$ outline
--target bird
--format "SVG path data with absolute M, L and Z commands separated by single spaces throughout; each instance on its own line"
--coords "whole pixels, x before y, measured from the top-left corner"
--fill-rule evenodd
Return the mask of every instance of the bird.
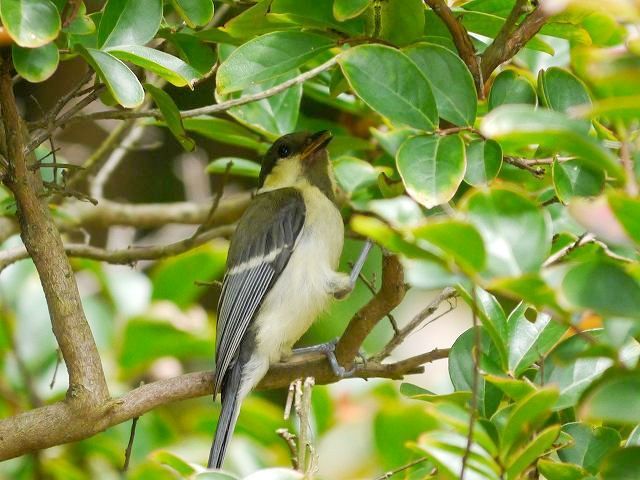
M 217 312 L 215 364 L 213 395 L 221 394 L 221 410 L 208 460 L 208 468 L 221 469 L 235 426 L 242 401 L 267 373 L 269 366 L 292 354 L 292 348 L 330 301 L 332 297 L 343 298 L 352 290 L 371 244 L 366 243 L 350 275 L 337 271 L 344 240 L 344 224 L 336 202 L 336 186 L 327 150 L 332 134 L 326 130 L 315 133 L 297 132 L 283 135 L 274 142 L 264 156 L 258 180 L 258 190 L 238 222 L 230 243 Z M 325 352 L 336 375 L 347 376 L 351 373 L 339 365 L 333 353 L 335 342 L 323 344 L 298 350 Z

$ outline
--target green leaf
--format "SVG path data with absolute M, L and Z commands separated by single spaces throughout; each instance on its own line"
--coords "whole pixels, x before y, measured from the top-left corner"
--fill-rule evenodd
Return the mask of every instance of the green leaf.
M 505 377 L 494 375 L 484 375 L 485 380 L 496 386 L 512 399 L 517 402 L 519 401 L 536 390 L 535 386 L 525 378 L 524 380 L 519 380 L 509 377 Z
M 188 463 L 188 462 L 172 452 L 159 450 L 159 451 L 153 452 L 152 457 L 159 463 L 166 465 L 170 467 L 179 473 L 184 476 L 188 476 L 194 474 L 196 471 L 196 469 Z
M 372 1 L 373 0 L 334 0 L 333 7 L 333 14 L 336 19 L 341 22 L 358 16 L 364 12 L 368 8 Z
M 500 359 L 500 365 L 505 372 L 508 364 L 507 343 L 508 339 L 507 320 L 501 305 L 493 295 L 479 287 L 475 287 L 475 301 L 467 290 L 463 289 L 459 289 L 462 297 L 469 306 L 475 307 L 485 330 L 490 337 Z
M 280 31 L 266 34 L 249 41 L 233 51 L 229 57 L 220 65 L 216 77 L 216 89 L 221 94 L 226 94 L 246 88 L 277 77 L 301 66 L 311 59 L 332 46 L 333 42 L 330 38 L 315 34 L 304 32 L 294 32 Z
M 166 29 L 160 32 L 159 36 L 167 39 L 176 49 L 179 56 L 202 76 L 208 74 L 216 63 L 217 57 L 213 49 L 201 41 L 194 35 L 190 33 L 180 32 L 172 32 Z
M 640 447 L 630 447 L 626 448 L 621 448 L 613 452 L 607 457 L 603 463 L 600 473 L 602 480 L 636 480 L 640 469 Z
M 399 196 L 394 198 L 377 200 L 370 201 L 367 205 L 367 209 L 386 221 L 391 225 L 395 227 L 412 227 L 421 223 L 424 219 L 423 214 L 418 204 L 414 201 L 406 196 Z
M 466 158 L 467 164 L 464 179 L 467 184 L 474 186 L 479 186 L 487 184 L 496 178 L 502 166 L 502 150 L 499 144 L 492 140 L 475 140 L 466 145 Z
M 478 229 L 483 237 L 488 256 L 487 274 L 497 277 L 514 277 L 529 272 L 537 272 L 546 258 L 550 249 L 552 236 L 550 221 L 546 212 L 539 209 L 535 203 L 522 195 L 510 190 L 496 188 L 490 191 L 476 191 L 466 198 L 464 206 L 472 222 Z M 521 234 L 525 231 L 526 235 Z
M 546 385 L 555 385 L 559 390 L 560 394 L 555 409 L 559 410 L 575 406 L 583 392 L 588 388 L 591 383 L 601 376 L 604 371 L 612 365 L 613 361 L 608 358 L 581 358 L 578 353 L 587 346 L 585 340 L 578 336 L 573 336 L 564 341 L 556 347 L 553 353 L 545 358 L 543 368 L 544 377 L 540 380 Z M 566 362 L 556 354 L 564 351 L 568 352 L 566 356 L 573 360 Z
M 489 110 L 496 108 L 501 105 L 508 104 L 528 104 L 537 105 L 537 99 L 535 89 L 531 82 L 524 76 L 518 74 L 515 70 L 507 69 L 498 74 L 494 80 L 490 90 L 488 102 Z
M 614 370 L 605 375 L 588 390 L 581 400 L 580 409 L 581 416 L 589 420 L 603 421 L 608 423 L 634 425 L 640 423 L 640 397 L 638 393 L 640 389 L 640 372 L 634 371 L 624 371 Z
M 86 12 L 86 6 L 84 2 L 81 2 L 80 6 L 76 15 L 68 26 L 63 28 L 64 31 L 72 35 L 79 35 L 79 36 L 92 34 L 96 32 L 96 26 L 93 20 Z
M 49 43 L 57 37 L 61 27 L 60 15 L 54 4 L 48 0 L 1 0 L 0 5 L 0 18 L 4 26 L 11 37 L 19 46 L 27 48 L 39 47 Z
M 412 399 L 424 401 L 432 403 L 443 402 L 456 404 L 462 407 L 466 407 L 472 396 L 472 392 L 468 391 L 459 391 L 448 394 L 443 394 L 439 395 L 412 384 L 406 383 L 402 383 L 400 386 L 400 393 L 405 396 Z
M 394 123 L 429 131 L 434 130 L 439 122 L 435 99 L 428 81 L 416 65 L 403 53 L 390 47 L 379 45 L 361 45 L 350 49 L 339 55 L 338 60 L 344 74 L 354 92 L 371 108 Z
M 333 161 L 333 167 L 337 182 L 344 191 L 350 196 L 359 189 L 371 185 L 375 185 L 379 174 L 378 170 L 369 163 L 363 160 L 354 157 L 346 156 L 341 156 Z
M 155 49 L 137 45 L 121 45 L 105 50 L 110 54 L 122 60 L 130 62 L 156 74 L 176 86 L 181 87 L 187 85 L 192 89 L 194 84 L 198 79 L 200 75 L 197 71 L 180 59 L 174 56 Z
M 446 220 L 438 222 L 430 222 L 413 230 L 412 232 L 416 239 L 425 241 L 441 250 L 448 256 L 449 256 L 465 270 L 473 272 L 479 271 L 483 269 L 486 261 L 485 249 L 482 238 L 475 228 L 469 224 L 458 220 Z
M 463 126 L 471 126 L 475 122 L 477 103 L 477 96 L 472 75 L 460 57 L 446 48 L 435 44 L 419 43 L 409 47 L 404 50 L 407 56 L 414 62 L 429 81 L 436 100 L 437 108 L 440 117 L 456 125 Z
M 500 469 L 496 463 L 486 450 L 476 443 L 472 444 L 469 454 L 465 456 L 465 452 L 467 448 L 467 437 L 453 432 L 433 431 L 420 437 L 417 447 L 427 455 L 438 467 L 438 478 L 449 480 L 458 480 L 461 476 L 463 458 L 466 458 L 466 466 L 464 478 L 468 480 L 498 480 L 500 477 L 499 473 Z
M 98 29 L 98 44 L 99 48 L 105 48 L 123 45 L 144 45 L 152 39 L 158 30 L 162 19 L 162 0 L 108 0 L 104 8 Z
M 574 266 L 567 272 L 562 282 L 562 290 L 568 302 L 576 307 L 590 309 L 605 315 L 618 315 L 623 317 L 640 318 L 640 287 L 638 281 L 617 264 L 604 260 L 590 260 Z
M 562 431 L 570 435 L 574 441 L 573 445 L 563 448 L 558 451 L 558 456 L 562 461 L 579 465 L 594 475 L 598 473 L 600 465 L 605 456 L 618 447 L 622 439 L 618 431 L 607 427 L 596 427 L 583 423 L 576 422 L 563 425 Z
M 364 29 L 364 20 L 361 18 L 355 18 L 341 22 L 336 20 L 333 15 L 333 0 L 315 0 L 312 2 L 301 2 L 298 0 L 270 0 L 269 16 L 274 20 L 287 22 L 297 24 L 299 28 L 308 28 L 324 30 L 335 30 L 348 33 L 352 36 L 361 36 L 365 34 Z
M 533 392 L 518 402 L 507 418 L 507 420 L 501 435 L 500 455 L 503 460 L 510 458 L 510 454 L 518 447 L 528 441 L 530 437 L 543 423 L 550 416 L 552 407 L 558 397 L 558 391 L 554 388 L 546 387 Z
M 515 377 L 519 377 L 534 363 L 546 355 L 567 331 L 568 327 L 552 320 L 551 315 L 537 311 L 535 321 L 530 321 L 525 315 L 529 307 L 521 302 L 511 313 L 507 321 L 509 333 L 509 360 L 508 367 Z
M 195 132 L 207 138 L 225 143 L 249 148 L 263 154 L 266 150 L 266 146 L 260 141 L 260 137 L 247 129 L 228 120 L 215 117 L 204 116 L 188 118 L 183 120 L 183 124 L 186 130 Z
M 620 223 L 628 235 L 638 244 L 640 244 L 640 200 L 628 196 L 619 191 L 611 190 L 607 196 L 608 204 L 616 218 Z
M 232 164 L 229 170 L 229 174 L 232 175 L 251 178 L 258 178 L 260 173 L 261 168 L 260 164 L 256 163 L 256 162 L 240 158 L 232 157 L 224 157 L 214 160 L 208 164 L 206 171 L 213 174 L 224 174 L 227 170 L 227 166 L 230 162 Z
M 458 337 L 452 346 L 449 355 L 449 375 L 456 391 L 473 391 L 473 379 L 474 371 L 472 353 L 475 349 L 475 333 L 472 327 Z M 491 384 L 485 382 L 482 376 L 478 379 L 477 398 L 477 407 L 482 416 L 490 416 L 497 408 L 500 402 L 502 394 L 500 390 Z M 484 357 L 490 348 L 490 341 L 488 336 L 481 330 L 481 348 Z
M 154 267 L 151 274 L 153 285 L 152 299 L 157 300 L 161 299 L 169 300 L 180 307 L 187 307 L 202 295 L 207 293 L 207 289 L 195 284 L 194 281 L 206 282 L 220 277 L 224 272 L 226 256 L 226 250 L 219 245 L 211 243 L 175 257 L 163 261 Z
M 297 84 L 276 95 L 240 106 L 229 109 L 228 113 L 242 123 L 258 131 L 269 138 L 274 140 L 282 135 L 295 131 L 298 121 L 302 91 L 302 84 Z M 294 77 L 300 73 L 297 69 L 275 79 L 266 81 L 258 85 L 250 86 L 242 91 L 235 92 L 227 96 L 216 95 L 217 99 L 223 100 L 261 92 Z
M 541 70 L 538 74 L 538 87 L 542 103 L 551 110 L 567 113 L 573 107 L 589 108 L 591 105 L 591 100 L 584 83 L 568 71 L 557 67 L 553 67 L 546 70 Z M 588 121 L 583 122 L 584 133 L 588 133 L 592 124 Z
M 178 328 L 167 321 L 143 317 L 128 320 L 123 335 L 122 343 L 118 356 L 119 365 L 126 371 L 128 377 L 139 373 L 154 361 L 160 358 L 170 356 L 178 358 L 199 358 L 206 359 L 213 358 L 214 351 L 213 344 L 206 336 L 197 336 L 192 333 Z
M 296 25 L 286 20 L 275 19 L 271 12 L 273 0 L 260 0 L 259 2 L 234 17 L 225 24 L 222 30 L 232 37 L 240 39 L 247 39 L 277 30 L 297 29 Z M 209 28 L 202 33 L 209 31 Z
M 551 449 L 560 432 L 560 425 L 553 425 L 539 433 L 533 440 L 518 451 L 512 453 L 506 466 L 508 479 L 515 479 L 529 466 Z
M 594 169 L 605 170 L 612 176 L 616 178 L 623 178 L 624 174 L 618 161 L 611 153 L 600 145 L 597 140 L 583 133 L 583 128 L 580 121 L 570 119 L 564 114 L 540 108 L 535 110 L 532 106 L 519 105 L 511 105 L 498 108 L 484 117 L 481 127 L 483 134 L 500 142 L 504 148 L 519 148 L 526 147 L 532 144 L 538 144 L 542 147 L 557 152 L 566 152 L 576 156 L 587 165 Z
M 425 23 L 425 7 L 422 0 L 386 0 L 383 2 L 379 2 L 366 12 L 366 35 L 372 36 L 395 45 L 402 46 L 415 42 L 423 35 Z
M 442 136 L 438 135 L 422 135 L 410 138 L 403 143 L 396 155 L 396 164 L 408 193 L 417 201 L 426 207 L 431 208 L 449 201 L 454 195 L 463 179 L 465 168 L 465 163 L 464 143 L 459 135 Z
M 192 151 L 195 147 L 195 142 L 187 136 L 182 121 L 179 110 L 170 95 L 163 90 L 147 82 L 144 86 L 147 91 L 152 97 L 162 114 L 167 126 L 171 132 L 186 151 Z
M 12 57 L 14 66 L 18 74 L 27 81 L 34 83 L 41 82 L 49 78 L 56 71 L 59 60 L 59 52 L 57 47 L 53 42 L 40 47 L 32 48 L 24 48 L 17 45 L 12 45 Z
M 588 473 L 583 469 L 576 465 L 556 462 L 557 461 L 540 460 L 537 465 L 538 470 L 548 479 L 553 480 L 581 480 L 586 479 Z
M 569 202 L 572 197 L 579 196 L 596 196 L 601 193 L 604 187 L 605 177 L 603 170 L 595 170 L 579 161 L 574 160 L 562 161 L 554 160 L 552 166 L 552 174 L 555 190 L 558 197 L 561 201 L 565 203 Z
M 109 92 L 118 103 L 126 108 L 133 108 L 141 105 L 144 99 L 144 91 L 140 83 L 135 75 L 123 62 L 106 52 L 90 48 L 86 48 L 80 45 L 76 45 L 76 48 L 81 54 L 91 65 L 105 83 Z
M 182 19 L 186 22 L 189 27 L 194 28 L 201 26 L 205 26 L 213 18 L 214 10 L 213 0 L 170 0 L 175 9 Z
M 640 446 L 640 425 L 637 425 L 632 431 L 629 435 L 626 441 L 624 446 L 628 447 L 633 446 Z

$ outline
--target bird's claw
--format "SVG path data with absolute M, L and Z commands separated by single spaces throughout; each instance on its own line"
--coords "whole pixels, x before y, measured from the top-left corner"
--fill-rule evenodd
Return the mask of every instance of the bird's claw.
M 353 377 L 359 367 L 359 364 L 354 362 L 353 367 L 348 370 L 340 365 L 335 354 L 335 351 L 338 340 L 336 337 L 336 339 L 320 344 L 308 347 L 304 347 L 293 350 L 293 353 L 303 353 L 318 352 L 325 355 L 335 376 L 342 378 L 349 378 Z M 366 365 L 366 360 L 362 352 L 358 352 L 357 357 L 361 359 L 363 365 Z

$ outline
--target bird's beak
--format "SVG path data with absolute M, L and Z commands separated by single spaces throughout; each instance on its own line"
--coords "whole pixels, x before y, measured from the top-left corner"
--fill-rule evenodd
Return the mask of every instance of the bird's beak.
M 314 153 L 326 147 L 332 138 L 332 134 L 327 130 L 323 130 L 318 132 L 311 135 L 309 143 L 304 149 L 301 155 L 302 160 L 312 157 Z

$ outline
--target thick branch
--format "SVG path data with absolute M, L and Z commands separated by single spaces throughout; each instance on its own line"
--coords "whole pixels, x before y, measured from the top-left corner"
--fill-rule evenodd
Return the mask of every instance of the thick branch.
M 28 168 L 24 145 L 24 127 L 16 106 L 10 71 L 10 60 L 4 57 L 0 77 L 0 102 L 7 144 L 6 156 L 11 162 L 11 170 L 4 180 L 13 193 L 18 207 L 18 217 L 23 241 L 36 266 L 45 295 L 54 332 L 69 372 L 69 407 L 77 411 L 77 401 L 84 405 L 104 401 L 109 395 L 98 352 L 88 323 L 84 314 L 74 275 L 63 248 L 62 240 L 46 205 L 38 196 L 43 186 L 38 172 L 34 172 Z
M 111 250 L 84 244 L 70 244 L 62 245 L 62 249 L 68 256 L 73 257 L 85 258 L 115 264 L 130 264 L 144 260 L 156 260 L 180 254 L 204 244 L 215 238 L 228 238 L 235 229 L 235 225 L 226 225 L 209 230 L 201 234 L 180 241 L 165 245 L 143 246 L 138 246 L 115 250 Z M 17 261 L 29 258 L 30 254 L 23 246 L 0 252 L 0 271 Z
M 515 22 L 524 10 L 523 2 L 519 0 L 514 7 L 514 10 L 505 23 L 504 27 L 494 41 L 485 51 L 482 56 L 482 75 L 484 79 L 488 79 L 493 71 L 500 65 L 510 59 L 517 54 L 519 50 L 525 46 L 527 42 L 537 34 L 544 24 L 547 17 L 540 7 L 537 8 L 524 19 L 517 28 L 513 29 L 510 22 Z
M 352 362 L 365 339 L 381 319 L 394 309 L 403 299 L 406 291 L 403 269 L 398 256 L 385 254 L 383 258 L 382 273 L 382 285 L 380 291 L 364 306 L 358 311 L 350 321 L 345 331 L 336 345 L 336 356 L 340 364 Z
M 196 372 L 143 385 L 131 391 L 118 399 L 110 400 L 95 405 L 93 409 L 84 415 L 80 415 L 65 402 L 35 409 L 0 421 L 0 461 L 19 456 L 33 451 L 87 438 L 110 427 L 139 416 L 157 407 L 173 402 L 212 394 L 213 372 Z M 324 356 L 317 354 L 312 356 L 294 357 L 290 362 L 273 365 L 260 384 L 258 389 L 269 389 L 285 387 L 294 379 L 309 376 L 315 377 L 316 384 L 332 383 L 340 380 L 333 373 Z M 449 349 L 437 349 L 393 364 L 381 364 L 371 362 L 357 371 L 356 378 L 389 378 L 398 379 L 407 374 L 422 372 L 421 365 L 447 357 Z
M 480 96 L 482 96 L 483 86 L 482 76 L 480 67 L 476 53 L 470 37 L 462 24 L 455 16 L 444 0 L 424 0 L 425 2 L 445 24 L 451 35 L 457 50 L 461 58 L 467 66 L 472 74 L 476 88 Z
M 120 203 L 101 198 L 96 206 L 89 203 L 75 200 L 65 202 L 60 208 L 62 213 L 61 226 L 67 227 L 82 226 L 89 226 L 108 227 L 114 225 L 121 225 L 134 226 L 140 228 L 155 228 L 171 223 L 185 224 L 189 225 L 202 224 L 207 220 L 211 205 L 211 201 L 202 203 L 184 202 L 138 204 Z M 251 197 L 249 193 L 240 193 L 224 197 L 219 204 L 211 221 L 212 226 L 222 225 L 234 223 L 246 209 Z

